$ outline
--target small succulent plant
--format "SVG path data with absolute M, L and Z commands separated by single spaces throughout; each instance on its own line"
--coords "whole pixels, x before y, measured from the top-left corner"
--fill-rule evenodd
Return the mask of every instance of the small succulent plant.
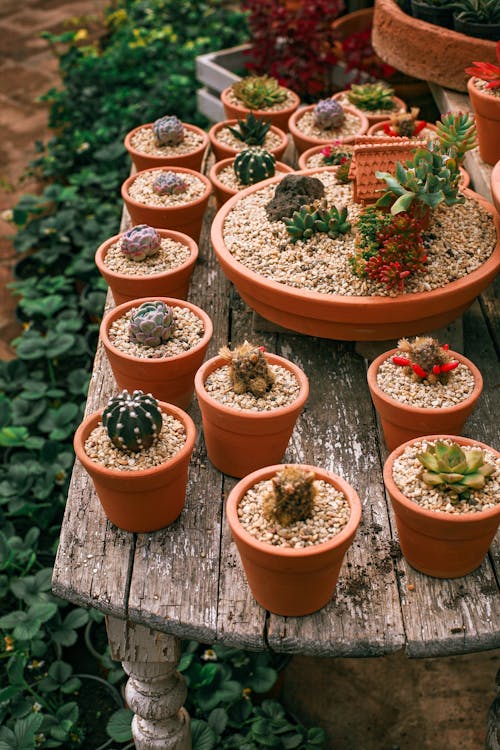
M 486 89 L 495 89 L 500 87 L 500 41 L 498 41 L 496 45 L 496 54 L 499 65 L 488 62 L 474 61 L 472 66 L 467 67 L 465 71 L 468 75 L 473 76 L 486 82 Z
M 272 479 L 272 489 L 263 501 L 263 512 L 264 516 L 279 523 L 283 526 L 289 526 L 295 523 L 308 519 L 312 513 L 317 492 L 314 484 L 315 478 L 314 472 L 304 470 L 297 466 L 289 465 L 279 471 Z
M 338 209 L 335 205 L 328 209 L 326 202 L 322 202 L 320 206 L 305 205 L 293 213 L 292 217 L 283 219 L 288 233 L 293 243 L 300 239 L 304 241 L 309 239 L 316 233 L 326 233 L 330 238 L 334 239 L 350 231 L 351 225 L 347 220 L 347 208 Z
M 342 184 L 346 184 L 350 181 L 350 177 L 349 177 L 352 160 L 352 154 L 348 157 L 343 159 L 339 165 L 335 173 L 335 178 L 338 183 Z
M 171 195 L 178 195 L 184 193 L 187 189 L 187 184 L 185 179 L 178 173 L 170 171 L 160 171 L 154 180 L 152 187 L 153 192 L 160 196 Z
M 181 121 L 175 116 L 165 116 L 158 119 L 153 124 L 152 129 L 158 145 L 165 146 L 177 146 L 185 139 L 185 130 Z
M 448 351 L 449 345 L 441 345 L 437 339 L 430 337 L 417 337 L 412 341 L 403 338 L 398 343 L 398 350 L 404 353 L 404 356 L 397 355 L 392 358 L 394 365 L 409 367 L 416 381 L 425 380 L 432 385 L 437 382 L 446 383 L 449 378 L 450 372 L 457 368 L 459 363 L 453 360 Z
M 231 88 L 233 94 L 249 109 L 258 110 L 267 109 L 284 102 L 287 98 L 287 93 L 285 89 L 281 87 L 276 79 L 270 76 L 263 75 L 261 76 L 248 76 L 233 84 Z
M 276 161 L 274 155 L 260 147 L 255 146 L 245 148 L 235 157 L 233 165 L 234 171 L 240 183 L 248 186 L 275 175 L 275 165 Z
M 410 138 L 417 136 L 426 126 L 426 122 L 422 120 L 418 120 L 419 109 L 413 106 L 409 112 L 399 112 L 395 113 L 390 116 L 390 122 L 384 124 L 384 132 L 386 135 Z
M 496 24 L 500 23 L 500 6 L 497 0 L 453 0 L 453 6 L 454 13 L 458 19 L 465 22 L 483 24 Z
M 383 83 L 377 82 L 378 83 L 353 84 L 347 95 L 349 102 L 360 109 L 368 111 L 384 110 L 389 110 L 394 109 L 394 103 L 393 98 L 394 94 L 394 90 Z
M 299 239 L 305 241 L 309 239 L 316 233 L 315 224 L 317 217 L 317 209 L 309 205 L 301 207 L 298 211 L 294 211 L 291 218 L 282 218 L 286 226 L 286 230 L 290 236 L 292 243 L 296 243 Z
M 159 437 L 162 427 L 162 414 L 157 401 L 151 394 L 145 394 L 140 390 L 135 390 L 131 395 L 127 390 L 123 390 L 120 394 L 111 398 L 103 411 L 102 422 L 107 431 L 109 438 L 116 447 L 123 451 L 136 452 L 151 447 Z
M 327 129 L 336 129 L 341 127 L 345 119 L 345 114 L 342 105 L 335 99 L 330 98 L 321 100 L 316 104 L 313 111 L 314 121 L 315 125 L 322 130 Z
M 264 348 L 256 346 L 246 341 L 232 352 L 226 345 L 220 349 L 219 354 L 227 363 L 233 390 L 235 394 L 251 393 L 257 398 L 263 396 L 273 385 L 275 377 L 270 368 L 264 355 Z
M 257 118 L 251 111 L 245 120 L 237 120 L 238 127 L 228 127 L 229 131 L 239 140 L 250 146 L 262 146 L 266 136 L 271 126 L 271 121 L 266 122 L 263 118 Z
M 450 492 L 450 504 L 457 504 L 462 500 L 468 500 L 472 489 L 478 490 L 483 488 L 487 479 L 495 470 L 495 466 L 486 462 L 484 458 L 484 452 L 478 448 L 462 448 L 456 443 L 448 444 L 437 440 L 434 446 L 429 446 L 428 450 L 416 456 L 424 468 L 420 477 L 426 485 Z
M 324 165 L 333 166 L 340 165 L 348 161 L 352 158 L 352 147 L 348 145 L 344 144 L 340 141 L 336 141 L 325 147 L 321 151 L 322 160 Z
M 138 262 L 142 261 L 146 258 L 157 254 L 161 246 L 161 236 L 155 228 L 144 224 L 140 224 L 133 227 L 123 234 L 120 245 L 120 249 L 123 255 L 132 260 Z
M 155 347 L 159 346 L 169 340 L 173 332 L 175 325 L 173 309 L 161 301 L 155 301 L 153 302 L 146 302 L 139 306 L 132 314 L 129 321 L 129 337 L 131 341 L 144 346 Z
M 437 133 L 440 145 L 442 151 L 448 153 L 456 158 L 459 165 L 463 162 L 466 152 L 474 148 L 477 144 L 474 118 L 470 113 L 454 112 L 449 112 L 441 116 L 441 120 L 436 125 Z

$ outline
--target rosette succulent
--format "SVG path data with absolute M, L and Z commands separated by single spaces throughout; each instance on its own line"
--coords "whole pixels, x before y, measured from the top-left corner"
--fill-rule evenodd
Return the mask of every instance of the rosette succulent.
M 186 180 L 180 174 L 171 171 L 165 172 L 161 171 L 157 176 L 154 181 L 152 186 L 153 192 L 160 196 L 171 195 L 178 195 L 186 192 L 187 188 Z
M 153 124 L 152 129 L 158 145 L 165 146 L 177 146 L 184 140 L 185 132 L 182 122 L 175 116 L 165 116 L 158 119 Z
M 394 94 L 394 90 L 383 83 L 377 82 L 378 83 L 353 84 L 347 95 L 349 102 L 360 109 L 368 111 L 384 110 L 389 110 L 394 109 L 394 103 L 393 98 Z
M 249 76 L 233 84 L 231 88 L 233 93 L 244 105 L 250 109 L 259 110 L 269 108 L 282 103 L 287 99 L 287 93 L 285 89 L 281 87 L 276 79 L 270 76 L 264 75 L 260 76 Z
M 147 257 L 157 254 L 161 246 L 161 237 L 156 228 L 143 224 L 133 227 L 123 234 L 120 245 L 120 249 L 123 255 L 134 261 L 142 261 Z
M 136 452 L 151 447 L 159 437 L 162 427 L 162 414 L 157 401 L 151 394 L 144 394 L 142 390 L 135 390 L 131 395 L 127 390 L 123 390 L 120 394 L 111 398 L 103 412 L 102 419 L 102 424 L 106 428 L 109 438 L 116 447 L 123 451 Z
M 484 452 L 478 448 L 462 448 L 456 443 L 448 444 L 437 440 L 435 445 L 429 447 L 427 451 L 416 456 L 424 468 L 421 477 L 426 485 L 450 492 L 450 502 L 455 505 L 463 499 L 469 499 L 470 489 L 483 489 L 487 478 L 495 471 L 495 466 L 486 462 L 484 458 Z
M 169 340 L 173 332 L 175 325 L 173 309 L 161 301 L 155 301 L 153 302 L 145 302 L 132 313 L 129 323 L 129 336 L 130 340 L 143 346 L 156 347 Z
M 337 100 L 331 99 L 324 99 L 319 101 L 314 108 L 313 113 L 315 125 L 322 130 L 327 129 L 337 129 L 341 127 L 344 122 L 345 118 L 344 110 L 341 104 Z
M 250 146 L 262 146 L 265 140 L 266 135 L 271 127 L 271 121 L 266 122 L 263 118 L 257 118 L 251 111 L 246 119 L 237 121 L 237 127 L 228 127 L 228 130 L 239 140 Z

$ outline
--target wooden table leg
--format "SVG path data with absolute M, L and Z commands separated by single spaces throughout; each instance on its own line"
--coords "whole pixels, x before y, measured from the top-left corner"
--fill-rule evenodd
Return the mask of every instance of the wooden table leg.
M 135 714 L 132 723 L 132 733 L 137 750 L 191 750 L 191 742 L 188 713 L 183 707 L 187 692 L 185 681 L 177 670 L 180 657 L 180 639 L 174 636 L 163 634 L 146 627 L 107 616 L 106 623 L 112 658 L 122 662 L 123 668 L 129 676 L 125 694 L 128 705 Z

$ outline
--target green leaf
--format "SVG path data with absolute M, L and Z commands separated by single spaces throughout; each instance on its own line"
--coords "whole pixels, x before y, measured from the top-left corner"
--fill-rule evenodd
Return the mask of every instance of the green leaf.
M 254 692 L 259 693 L 263 693 L 269 691 L 275 683 L 277 678 L 277 672 L 273 669 L 269 667 L 257 666 L 252 677 L 248 682 L 248 686 L 251 687 Z
M 208 719 L 208 724 L 215 732 L 219 737 L 222 735 L 227 725 L 228 720 L 228 716 L 226 711 L 222 708 L 216 708 L 210 712 Z
M 408 210 L 412 202 L 415 197 L 415 194 L 411 192 L 406 192 L 398 198 L 392 206 L 391 212 L 394 216 L 398 213 Z
M 217 745 L 217 737 L 214 731 L 208 724 L 201 720 L 193 719 L 191 722 L 191 732 L 192 750 L 214 750 Z
M 126 742 L 132 740 L 131 722 L 134 715 L 132 711 L 128 709 L 119 709 L 111 715 L 106 728 L 107 733 L 110 738 L 117 742 Z

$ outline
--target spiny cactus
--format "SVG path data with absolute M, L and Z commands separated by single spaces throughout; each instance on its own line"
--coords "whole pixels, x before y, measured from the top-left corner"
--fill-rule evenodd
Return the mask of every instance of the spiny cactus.
M 428 450 L 416 456 L 424 468 L 421 477 L 425 484 L 451 493 L 450 498 L 451 504 L 457 504 L 463 499 L 467 500 L 471 489 L 483 489 L 487 478 L 495 471 L 495 466 L 484 461 L 484 452 L 478 448 L 462 448 L 456 443 L 447 444 L 438 440 L 434 446 L 429 446 Z
M 233 168 L 239 182 L 245 185 L 250 185 L 275 175 L 275 165 L 276 161 L 274 155 L 262 148 L 254 146 L 243 149 L 234 159 Z
M 263 118 L 256 118 L 252 111 L 245 120 L 237 120 L 238 127 L 228 127 L 229 131 L 239 140 L 250 146 L 262 146 L 266 136 L 271 126 L 271 121 L 266 122 Z
M 394 91 L 391 87 L 379 82 L 377 83 L 353 84 L 347 95 L 349 102 L 360 109 L 370 111 L 394 109 L 394 103 L 393 99 Z
M 313 111 L 314 121 L 315 125 L 321 129 L 336 129 L 341 127 L 345 119 L 345 114 L 342 105 L 336 100 L 331 98 L 321 100 L 316 104 Z
M 390 123 L 384 124 L 384 131 L 387 135 L 411 138 L 417 136 L 426 126 L 426 122 L 422 120 L 417 120 L 420 108 L 412 107 L 410 112 L 399 112 L 395 113 L 390 116 Z
M 295 523 L 308 519 L 312 513 L 317 492 L 314 484 L 315 478 L 314 471 L 305 471 L 298 466 L 287 465 L 272 478 L 272 489 L 263 501 L 263 515 L 270 520 L 275 520 L 283 526 L 289 526 Z
M 175 195 L 184 193 L 187 189 L 187 185 L 186 181 L 181 174 L 170 171 L 166 172 L 160 171 L 154 180 L 152 187 L 153 192 L 160 196 L 169 195 Z
M 102 419 L 102 424 L 106 428 L 109 438 L 116 447 L 124 451 L 137 452 L 143 449 L 147 449 L 153 445 L 159 437 L 162 427 L 162 414 L 157 401 L 151 394 L 144 394 L 142 390 L 135 390 L 131 395 L 127 390 L 123 390 L 120 394 L 111 398 L 103 412 Z
M 123 234 L 120 245 L 120 249 L 123 255 L 132 260 L 140 262 L 146 258 L 157 254 L 161 246 L 161 236 L 155 228 L 144 224 L 141 224 L 133 227 Z
M 449 153 L 457 159 L 459 166 L 463 162 L 466 152 L 474 148 L 477 144 L 475 123 L 474 118 L 470 113 L 454 112 L 449 112 L 441 116 L 441 121 L 436 123 L 437 133 L 441 148 L 441 150 Z
M 283 102 L 287 99 L 287 93 L 285 89 L 281 87 L 276 79 L 270 76 L 263 75 L 261 76 L 249 76 L 233 84 L 231 88 L 233 94 L 249 109 L 258 110 L 267 109 Z
M 165 116 L 158 119 L 153 124 L 152 129 L 158 145 L 167 146 L 177 146 L 184 140 L 185 132 L 182 122 L 175 116 Z
M 406 354 L 406 356 L 394 356 L 392 360 L 394 364 L 411 368 L 414 379 L 418 381 L 425 380 L 432 384 L 436 382 L 446 383 L 452 370 L 458 367 L 458 362 L 453 360 L 448 351 L 449 345 L 441 345 L 437 339 L 430 337 L 417 337 L 412 341 L 403 338 L 398 343 L 398 349 Z
M 173 332 L 175 325 L 173 309 L 161 301 L 155 301 L 153 302 L 145 302 L 132 313 L 129 322 L 129 336 L 130 340 L 143 346 L 156 347 L 169 340 Z
M 264 348 L 256 346 L 246 341 L 232 352 L 226 345 L 220 349 L 219 354 L 227 363 L 233 390 L 235 394 L 251 393 L 257 398 L 263 396 L 273 385 L 275 377 L 270 368 L 264 355 Z
M 300 239 L 304 241 L 310 239 L 315 233 L 324 233 L 333 239 L 350 231 L 351 225 L 347 220 L 347 208 L 343 208 L 339 211 L 336 206 L 328 207 L 325 201 L 319 206 L 314 206 L 308 205 L 302 206 L 299 210 L 294 212 L 291 219 L 283 218 L 288 233 L 293 243 Z

